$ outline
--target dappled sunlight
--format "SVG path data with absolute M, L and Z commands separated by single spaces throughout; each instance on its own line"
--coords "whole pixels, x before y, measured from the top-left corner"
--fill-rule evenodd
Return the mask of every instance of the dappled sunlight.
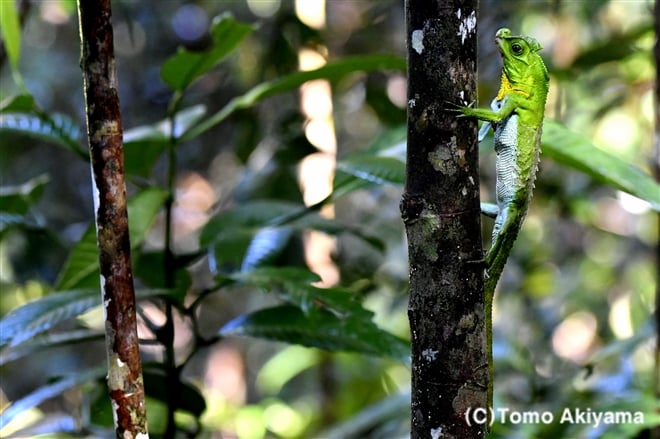
M 391 102 L 395 104 L 398 108 L 406 108 L 407 102 L 407 80 L 405 76 L 401 75 L 395 75 L 388 79 L 386 91 L 387 95 Z
M 50 23 L 60 25 L 67 23 L 75 13 L 75 5 L 73 2 L 53 1 L 45 1 L 39 2 L 40 10 L 40 15 L 43 20 Z
M 610 306 L 610 311 L 608 319 L 609 324 L 612 331 L 616 336 L 617 338 L 622 339 L 630 337 L 634 334 L 632 323 L 630 319 L 630 292 L 622 295 L 613 301 Z
M 298 437 L 308 425 L 308 420 L 298 411 L 283 402 L 278 401 L 274 401 L 265 408 L 263 415 L 263 420 L 269 431 L 273 432 L 284 437 Z
M 631 156 L 636 151 L 640 138 L 640 127 L 635 117 L 627 112 L 622 110 L 611 112 L 601 120 L 596 127 L 595 138 L 596 143 L 603 146 L 604 149 L 618 156 L 627 157 Z
M 635 225 L 638 220 L 638 216 L 631 213 L 623 209 L 620 202 L 613 198 L 602 198 L 596 206 L 597 212 L 594 220 L 595 224 L 604 230 L 620 235 L 632 235 L 636 230 Z
M 336 162 L 337 148 L 333 118 L 332 90 L 327 80 L 316 80 L 305 83 L 300 89 L 301 110 L 307 119 L 305 123 L 305 134 L 309 142 L 318 148 L 319 153 L 311 154 L 304 158 L 299 165 L 298 178 L 302 189 L 304 202 L 309 206 L 322 201 L 332 193 L 332 184 Z M 331 286 L 339 282 L 339 272 L 332 260 L 332 254 L 336 248 L 336 239 L 316 231 L 308 231 L 304 236 L 305 260 L 310 269 L 320 275 L 323 286 Z M 296 10 L 302 21 L 310 20 L 309 26 L 320 27 L 324 25 L 325 15 L 325 6 L 323 1 L 313 2 L 296 2 Z M 325 59 L 318 51 L 303 49 L 298 53 L 300 70 L 310 70 L 318 68 L 325 64 Z M 320 213 L 330 218 L 335 216 L 332 207 L 328 206 Z
M 234 405 L 239 405 L 244 403 L 246 398 L 245 365 L 241 351 L 230 345 L 219 345 L 211 350 L 206 363 L 206 369 L 204 375 L 204 389 L 210 396 L 224 400 Z
M 325 26 L 326 22 L 326 15 L 325 11 L 326 9 L 325 0 L 295 0 L 295 9 L 297 17 L 304 23 L 310 27 L 319 29 Z
M 175 239 L 185 236 L 197 230 L 208 221 L 208 213 L 210 209 L 215 201 L 215 195 L 213 189 L 207 180 L 197 173 L 190 173 L 181 178 L 177 186 L 176 191 L 173 220 L 174 220 L 174 231 Z
M 332 259 L 332 254 L 336 248 L 336 239 L 323 233 L 315 231 L 310 231 L 305 234 L 305 259 L 308 266 L 321 277 L 322 280 L 318 286 L 329 286 L 337 284 L 340 279 L 338 271 Z
M 215 192 L 209 181 L 198 173 L 189 173 L 182 176 L 178 181 L 175 189 L 176 194 L 172 212 L 172 229 L 174 245 L 181 251 L 193 251 L 199 247 L 198 240 L 198 233 L 208 220 L 210 210 L 216 201 Z M 157 248 L 164 246 L 164 237 L 163 232 L 165 225 L 165 216 L 162 212 L 157 219 L 155 230 L 148 236 L 148 245 Z
M 279 9 L 281 4 L 281 0 L 247 0 L 247 4 L 251 11 L 253 13 L 257 16 L 263 18 L 268 18 L 273 16 Z
M 585 361 L 593 349 L 597 334 L 597 321 L 593 314 L 588 312 L 580 311 L 570 315 L 558 326 L 555 329 L 552 336 L 552 345 L 555 353 L 561 357 L 572 361 L 579 364 Z
M 617 191 L 617 197 L 622 208 L 629 213 L 635 215 L 641 215 L 649 212 L 651 208 L 650 203 L 641 199 L 621 191 Z
M 139 338 L 144 341 L 140 348 L 142 354 L 146 355 L 146 358 L 157 359 L 162 362 L 164 358 L 164 350 L 161 344 L 153 343 L 156 339 L 153 328 L 160 328 L 166 323 L 166 316 L 160 305 L 145 301 L 138 302 L 138 311 L 137 328 Z M 183 361 L 190 353 L 194 335 L 189 325 L 189 322 L 178 313 L 174 311 L 173 315 L 174 335 L 174 344 L 175 362 Z

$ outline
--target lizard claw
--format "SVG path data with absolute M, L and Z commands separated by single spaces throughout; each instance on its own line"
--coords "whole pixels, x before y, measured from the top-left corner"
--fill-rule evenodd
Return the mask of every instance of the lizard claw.
M 456 117 L 470 117 L 470 115 L 466 114 L 466 110 L 470 110 L 475 103 L 475 100 L 468 105 L 461 105 L 454 102 L 449 101 L 445 101 L 446 107 L 445 105 L 445 110 L 454 113 L 458 113 Z

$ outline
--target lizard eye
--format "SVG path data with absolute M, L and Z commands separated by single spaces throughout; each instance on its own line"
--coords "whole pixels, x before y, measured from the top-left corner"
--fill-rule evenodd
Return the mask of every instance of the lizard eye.
M 523 47 L 518 43 L 513 43 L 511 46 L 511 48 L 513 52 L 515 55 L 519 55 L 522 54 L 523 50 Z

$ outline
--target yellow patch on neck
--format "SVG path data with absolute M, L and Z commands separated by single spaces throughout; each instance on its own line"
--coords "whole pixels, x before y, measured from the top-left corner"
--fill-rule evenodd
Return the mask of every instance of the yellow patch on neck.
M 505 73 L 503 71 L 501 78 L 501 85 L 498 93 L 495 100 L 501 101 L 506 95 L 513 93 L 517 93 L 522 95 L 527 98 L 531 97 L 529 93 L 519 88 L 515 88 L 511 82 L 508 79 Z

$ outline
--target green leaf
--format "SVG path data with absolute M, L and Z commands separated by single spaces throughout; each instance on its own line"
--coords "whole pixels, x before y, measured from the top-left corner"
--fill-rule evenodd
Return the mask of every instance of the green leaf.
M 383 157 L 375 155 L 358 154 L 354 154 L 338 162 L 333 182 L 333 191 L 331 195 L 331 199 L 336 199 L 354 191 L 375 186 L 381 186 L 385 184 L 390 184 L 396 186 L 402 186 L 405 181 L 405 162 L 393 157 Z
M 199 104 L 182 110 L 176 113 L 174 130 L 170 118 L 151 124 L 136 127 L 126 131 L 124 137 L 125 172 L 130 175 L 148 177 L 151 173 L 154 165 L 163 152 L 171 145 L 171 136 L 177 138 L 203 117 L 206 112 L 206 105 Z
M 29 180 L 21 185 L 13 186 L 0 186 L 0 204 L 4 213 L 16 214 L 23 215 L 27 213 L 29 209 L 41 196 L 45 185 L 49 180 L 48 176 L 44 174 Z
M 4 238 L 7 231 L 15 227 L 35 228 L 39 227 L 36 221 L 30 218 L 25 215 L 19 214 L 11 214 L 0 212 L 0 241 Z
M 125 144 L 124 152 L 125 164 L 125 173 L 130 176 L 137 176 L 146 178 L 150 177 L 152 171 L 155 164 L 164 151 L 170 146 L 170 140 L 165 138 L 160 140 L 154 139 L 135 140 Z
M 204 248 L 210 248 L 211 263 L 215 265 L 215 271 L 234 271 L 243 265 L 246 269 L 272 259 L 282 250 L 288 241 L 288 235 L 287 227 L 277 226 L 300 212 L 304 212 L 306 208 L 302 204 L 275 200 L 258 200 L 239 205 L 212 218 L 205 226 L 200 234 L 200 246 Z M 265 239 L 268 232 L 272 238 L 278 238 L 275 243 L 266 243 Z M 271 230 L 260 235 L 261 231 L 267 228 Z M 252 244 L 256 237 L 258 241 Z
M 350 233 L 381 251 L 384 247 L 382 241 L 377 238 L 363 234 L 359 229 L 342 224 L 333 219 L 323 217 L 314 210 L 302 204 L 279 200 L 255 200 L 237 206 L 212 218 L 205 226 L 200 234 L 200 247 L 208 248 L 216 271 L 225 272 L 240 269 L 246 271 L 273 261 L 286 247 L 293 232 L 316 230 L 332 235 Z
M 152 187 L 137 194 L 128 201 L 128 215 L 131 244 L 131 248 L 137 248 L 143 241 L 157 214 L 161 208 L 167 197 L 167 191 L 156 187 Z
M 90 224 L 78 242 L 73 248 L 68 258 L 59 274 L 55 287 L 58 290 L 64 290 L 76 288 L 93 288 L 99 286 L 99 257 L 96 238 L 96 230 L 94 224 Z
M 355 295 L 352 291 L 338 287 L 326 288 L 317 287 L 310 284 L 321 280 L 318 275 L 305 269 L 297 267 L 259 267 L 249 271 L 243 271 L 226 277 L 235 281 L 253 285 L 266 290 L 276 292 L 281 299 L 295 305 L 307 313 L 314 309 L 323 309 L 331 312 L 340 317 L 359 317 L 368 321 L 373 315 L 372 311 L 367 310 L 356 300 Z
M 359 318 L 365 321 L 369 321 L 373 316 L 373 312 L 366 309 L 357 301 L 354 293 L 348 290 L 336 287 L 330 288 L 322 288 L 311 285 L 291 282 L 287 282 L 279 294 L 282 299 L 299 307 L 303 312 L 307 313 L 314 312 L 315 309 L 322 309 L 328 311 L 341 318 Z
M 212 245 L 209 245 L 209 261 L 212 272 L 216 273 L 225 272 L 231 272 L 240 268 L 243 262 L 244 256 L 256 232 L 256 229 L 247 228 L 245 229 L 234 229 L 229 233 L 223 233 L 215 237 Z
M 229 276 L 232 280 L 249 284 L 265 288 L 271 288 L 276 285 L 283 285 L 290 282 L 305 284 L 309 284 L 321 281 L 320 276 L 304 268 L 296 267 L 259 267 L 248 271 L 244 271 L 233 274 Z
M 51 328 L 57 324 L 81 314 L 100 303 L 99 289 L 83 289 L 79 290 L 65 291 L 50 294 L 13 310 L 0 321 L 0 346 L 15 346 Z
M 221 122 L 238 110 L 250 107 L 262 100 L 271 96 L 296 89 L 306 82 L 317 79 L 339 80 L 349 74 L 360 71 L 393 70 L 406 71 L 406 62 L 404 58 L 393 55 L 378 54 L 374 55 L 345 58 L 341 60 L 330 62 L 315 70 L 297 72 L 279 79 L 259 84 L 246 93 L 233 99 L 214 115 L 194 127 L 184 134 L 183 140 L 189 140 L 200 135 Z
M 306 207 L 302 204 L 278 200 L 258 200 L 245 203 L 237 206 L 212 218 L 203 229 L 200 235 L 200 246 L 205 247 L 217 242 L 224 237 L 228 235 L 232 235 L 236 230 L 251 230 L 256 231 L 255 229 L 266 226 L 283 224 L 287 219 L 295 215 L 306 211 Z
M 21 94 L 17 95 L 8 97 L 0 102 L 0 113 L 26 113 L 35 110 L 35 102 L 33 96 L 29 94 Z
M 209 248 L 215 271 L 224 272 L 240 269 L 249 270 L 273 261 L 286 247 L 293 232 L 308 230 L 316 230 L 329 234 L 350 233 L 382 251 L 384 245 L 379 239 L 366 235 L 356 228 L 344 225 L 332 219 L 322 217 L 315 211 L 302 204 L 279 200 L 256 200 L 235 207 L 212 218 L 205 226 L 200 234 L 200 247 Z
M 0 352 L 0 366 L 48 348 L 59 346 L 64 346 L 87 341 L 103 339 L 105 333 L 87 329 L 79 329 L 63 332 L 40 334 L 16 346 L 6 346 Z
M 80 128 L 72 119 L 65 115 L 59 114 L 54 114 L 50 116 L 39 116 L 22 113 L 2 113 L 0 116 L 0 134 L 4 131 L 16 132 L 32 136 L 65 147 L 80 156 L 87 158 L 86 152 L 82 150 L 79 143 L 80 133 Z
M 228 230 L 215 238 L 211 248 L 211 255 L 214 272 L 230 272 L 239 269 L 245 271 L 273 263 L 284 250 L 288 244 L 293 230 L 289 227 L 269 227 L 259 228 L 249 227 Z
M 54 292 L 38 299 L 27 303 L 9 312 L 0 322 L 0 346 L 12 348 L 24 344 L 45 343 L 51 340 L 54 344 L 74 341 L 74 338 L 67 339 L 66 334 L 53 338 L 46 338 L 39 342 L 33 337 L 51 329 L 58 324 L 78 316 L 96 306 L 100 306 L 101 300 L 100 287 L 93 288 Z M 136 291 L 136 298 L 145 298 L 172 294 L 168 291 L 153 289 L 141 289 Z M 8 352 L 5 347 L 2 352 L 3 356 Z M 28 345 L 27 350 L 31 349 Z
M 59 276 L 56 286 L 56 290 L 67 290 L 98 285 L 99 273 L 95 226 L 91 224 L 73 249 Z M 151 188 L 141 192 L 128 201 L 129 230 L 130 232 L 131 248 L 137 248 L 145 238 L 146 234 L 167 196 L 167 192 L 158 188 Z
M 357 151 L 350 156 L 363 154 L 366 155 L 377 155 L 383 157 L 392 157 L 397 158 L 401 161 L 405 161 L 406 157 L 406 149 L 407 129 L 406 125 L 401 125 L 382 132 L 376 138 L 367 148 L 362 151 Z
M 357 190 L 386 183 L 401 186 L 405 177 L 406 144 L 407 127 L 403 125 L 384 131 L 367 148 L 356 151 L 342 158 L 338 164 L 333 183 L 333 192 L 331 196 L 333 200 Z
M 17 416 L 28 409 L 38 406 L 45 401 L 61 394 L 68 389 L 87 382 L 99 380 L 106 375 L 107 371 L 105 366 L 76 373 L 48 384 L 37 389 L 23 398 L 12 402 L 10 406 L 5 409 L 0 417 L 0 430 L 8 424 Z
M 192 52 L 181 48 L 177 54 L 167 60 L 164 64 L 161 71 L 161 77 L 173 90 L 181 91 L 188 87 L 192 82 L 212 69 L 228 54 L 249 34 L 254 30 L 253 26 L 237 22 L 228 13 L 215 18 L 210 31 L 213 43 L 209 50 L 202 52 Z
M 370 245 L 375 249 L 381 251 L 385 250 L 385 244 L 380 238 L 366 234 L 359 228 L 344 224 L 332 218 L 327 218 L 314 211 L 310 211 L 307 214 L 287 223 L 296 230 L 316 230 L 331 235 L 338 235 L 343 233 L 350 234 L 361 239 L 366 243 Z
M 581 171 L 598 181 L 623 191 L 648 202 L 654 210 L 660 211 L 660 185 L 651 176 L 644 173 L 639 169 L 604 151 L 594 146 L 589 139 L 577 133 L 571 131 L 559 123 L 547 119 L 544 123 L 542 142 L 543 153 L 557 162 Z
M 293 231 L 291 227 L 265 227 L 258 230 L 252 238 L 245 252 L 241 265 L 241 271 L 247 271 L 253 269 L 268 262 L 272 262 L 275 257 L 281 253 L 288 243 Z
M 405 163 L 395 158 L 390 157 L 368 156 L 357 156 L 345 159 L 337 163 L 337 170 L 370 183 L 374 183 L 378 185 L 387 184 L 391 184 L 397 186 L 402 186 L 405 182 Z
M 410 348 L 408 342 L 387 332 L 382 330 L 370 321 L 359 318 L 341 318 L 330 312 L 323 310 L 306 313 L 296 306 L 285 305 L 264 309 L 241 316 L 229 322 L 219 331 L 222 336 L 234 335 L 255 337 L 335 351 L 348 351 L 377 356 L 393 358 L 403 362 L 409 362 Z
M 20 53 L 21 45 L 21 29 L 19 23 L 19 19 L 18 12 L 16 8 L 16 2 L 13 0 L 9 1 L 0 1 L 0 32 L 11 67 L 13 76 L 15 81 L 19 87 L 24 88 L 23 82 L 19 72 Z

